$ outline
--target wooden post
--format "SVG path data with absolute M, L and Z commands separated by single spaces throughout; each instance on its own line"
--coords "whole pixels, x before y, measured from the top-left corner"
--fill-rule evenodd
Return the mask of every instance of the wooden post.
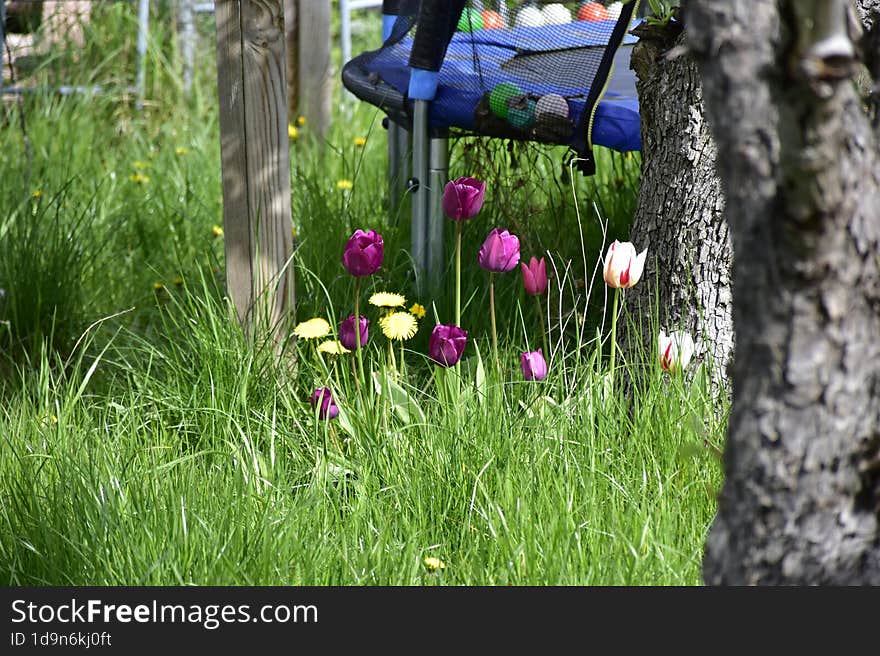
M 292 247 L 290 170 L 286 89 L 286 63 L 283 0 L 217 0 L 216 5 L 218 79 L 220 115 L 225 249 L 228 292 L 246 329 L 251 336 L 269 326 L 275 333 L 276 343 L 283 335 L 282 329 L 294 306 L 294 280 L 291 259 Z
M 285 22 L 286 44 L 287 99 L 289 115 L 293 120 L 297 115 L 299 104 L 299 71 L 298 67 L 299 55 L 299 12 L 298 8 L 299 0 L 284 0 L 284 14 Z
M 329 126 L 331 111 L 333 80 L 331 72 L 331 0 L 300 0 L 298 21 L 299 25 L 300 56 L 299 67 L 299 97 L 302 107 L 301 112 L 307 119 L 310 133 L 323 138 Z

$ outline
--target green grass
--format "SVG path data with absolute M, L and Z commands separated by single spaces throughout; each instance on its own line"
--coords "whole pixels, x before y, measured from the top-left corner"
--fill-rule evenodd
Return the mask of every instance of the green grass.
M 219 138 L 210 64 L 199 70 L 193 97 L 180 92 L 171 37 L 159 33 L 151 51 L 151 98 L 141 115 L 120 95 L 64 100 L 38 96 L 25 102 L 32 160 L 28 177 L 16 106 L 0 108 L 0 289 L 0 499 L 0 582 L 19 585 L 256 584 L 654 584 L 698 584 L 703 541 L 714 512 L 726 408 L 715 405 L 701 369 L 686 380 L 664 376 L 655 363 L 654 344 L 618 360 L 617 386 L 607 392 L 607 334 L 602 358 L 594 337 L 603 317 L 604 285 L 592 274 L 602 250 L 602 222 L 610 238 L 625 238 L 635 203 L 639 158 L 599 151 L 599 176 L 562 179 L 559 150 L 462 140 L 454 147 L 451 175 L 472 174 L 490 181 L 485 210 L 464 227 L 463 322 L 471 336 L 457 385 L 452 371 L 435 372 L 424 356 L 434 316 L 452 322 L 452 275 L 434 300 L 412 294 L 406 217 L 387 217 L 384 190 L 384 141 L 378 112 L 361 104 L 339 110 L 325 145 L 310 143 L 308 124 L 293 147 L 292 200 L 297 238 L 297 319 L 348 316 L 353 285 L 340 263 L 341 248 L 354 227 L 378 229 L 386 237 L 386 265 L 361 294 L 387 288 L 430 306 L 417 337 L 406 344 L 406 374 L 394 385 L 359 395 L 346 360 L 320 360 L 311 342 L 291 342 L 279 363 L 269 349 L 244 339 L 223 292 L 223 242 L 211 234 L 221 222 Z M 476 265 L 476 250 L 495 225 L 520 234 L 524 257 L 548 253 L 557 269 L 549 297 L 554 357 L 547 380 L 535 384 L 520 380 L 518 352 L 539 345 L 538 319 L 516 271 L 497 278 L 503 373 L 490 366 L 487 275 Z M 104 83 L 130 74 L 130 43 L 107 37 L 106 51 L 88 54 L 90 66 L 67 65 L 64 74 Z M 330 423 L 317 420 L 307 402 L 312 389 L 330 382 L 344 414 Z M 376 372 L 384 371 L 387 349 L 371 307 L 371 342 L 364 361 Z M 115 34 L 130 18 L 122 6 L 95 20 L 91 29 Z M 440 557 L 446 568 L 433 573 L 423 565 L 425 556 Z M 341 178 L 355 181 L 351 192 L 335 188 Z M 364 149 L 353 144 L 356 136 L 368 136 Z M 201 61 L 212 62 L 206 38 Z

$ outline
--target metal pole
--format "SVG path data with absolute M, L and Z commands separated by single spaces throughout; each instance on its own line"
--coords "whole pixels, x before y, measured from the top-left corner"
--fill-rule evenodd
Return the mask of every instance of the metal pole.
M 416 286 L 420 293 L 423 292 L 424 276 L 428 270 L 427 233 L 429 166 L 429 157 L 430 151 L 428 119 L 429 101 L 417 100 L 414 103 L 413 132 L 413 172 L 415 187 L 412 193 L 412 209 L 411 238 L 412 254 L 416 267 Z
M 138 37 L 137 44 L 138 60 L 137 81 L 136 85 L 137 97 L 136 106 L 139 111 L 143 109 L 145 91 L 147 36 L 148 38 L 149 0 L 139 0 L 138 23 Z
M 411 176 L 412 140 L 410 131 L 403 126 L 389 119 L 388 132 L 388 189 L 390 202 L 389 206 L 391 219 L 396 219 L 401 209 L 407 189 L 407 182 Z
M 351 13 L 350 0 L 339 0 L 340 22 L 341 51 L 342 61 L 342 65 L 351 60 Z
M 4 92 L 4 83 L 3 81 L 5 73 L 6 38 L 5 31 L 6 15 L 5 0 L 0 0 L 0 96 L 2 96 Z M 10 66 L 13 64 L 10 60 Z
M 428 180 L 428 213 L 426 219 L 428 278 L 429 287 L 433 292 L 438 289 L 444 266 L 444 255 L 443 251 L 445 222 L 442 206 L 442 200 L 444 188 L 448 180 L 449 160 L 449 152 L 448 135 L 445 131 L 430 138 L 430 166 Z
M 193 82 L 195 34 L 194 23 L 193 0 L 180 0 L 181 46 L 181 51 L 183 62 L 183 82 L 184 90 L 188 95 L 191 90 Z

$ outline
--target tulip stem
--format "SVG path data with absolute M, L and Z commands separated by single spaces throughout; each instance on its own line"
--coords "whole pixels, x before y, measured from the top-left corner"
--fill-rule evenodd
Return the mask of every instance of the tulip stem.
M 461 328 L 461 258 L 462 236 L 462 221 L 456 221 L 456 254 L 455 277 L 455 325 Z
M 541 330 L 543 346 L 543 356 L 549 361 L 550 355 L 548 348 L 548 340 L 542 305 L 540 296 L 536 294 L 535 298 L 541 325 Z
M 611 338 L 609 366 L 612 384 L 611 387 L 613 390 L 613 384 L 615 373 L 615 363 L 617 347 L 617 340 L 616 336 L 617 332 L 618 306 L 620 289 L 615 287 L 614 292 L 613 311 L 611 329 Z
M 355 277 L 354 308 L 354 327 L 358 364 L 358 374 L 356 377 L 356 382 L 358 386 L 358 390 L 361 391 L 361 379 L 364 375 L 363 359 L 362 352 L 359 309 L 360 277 Z
M 494 272 L 490 272 L 490 310 L 491 320 L 492 340 L 494 357 L 499 370 L 501 369 L 501 364 L 498 352 L 497 330 L 496 325 L 495 306 L 494 283 Z

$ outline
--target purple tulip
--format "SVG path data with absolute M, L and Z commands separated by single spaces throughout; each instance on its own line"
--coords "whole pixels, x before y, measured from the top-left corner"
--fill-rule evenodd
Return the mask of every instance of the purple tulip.
M 467 342 L 468 334 L 466 330 L 454 325 L 435 325 L 429 340 L 429 356 L 438 364 L 445 367 L 454 366 L 461 358 Z
M 542 380 L 546 377 L 548 370 L 548 366 L 545 360 L 541 349 L 530 352 L 525 352 L 521 354 L 521 368 L 525 380 Z
M 310 399 L 311 405 L 313 409 L 319 406 L 318 413 L 318 417 L 323 420 L 328 419 L 333 419 L 339 414 L 339 410 L 332 397 L 331 390 L 325 387 L 316 389 L 313 393 Z
M 357 349 L 357 338 L 354 328 L 354 315 L 352 314 L 340 324 L 338 332 L 339 340 L 344 347 L 353 351 Z M 362 347 L 367 344 L 369 337 L 369 321 L 366 316 L 360 315 L 359 320 L 360 343 Z
M 527 294 L 532 295 L 539 295 L 543 294 L 547 291 L 548 281 L 546 270 L 546 263 L 543 257 L 539 261 L 533 256 L 527 266 L 523 261 L 520 264 L 522 270 L 525 289 Z
M 384 253 L 384 244 L 382 236 L 373 229 L 367 232 L 357 229 L 346 244 L 342 257 L 343 265 L 352 276 L 361 277 L 372 275 L 381 267 Z
M 507 231 L 495 228 L 488 236 L 481 247 L 478 256 L 479 265 L 485 270 L 498 273 L 508 272 L 517 266 L 520 259 L 520 252 L 519 239 Z
M 454 221 L 462 221 L 467 220 L 478 214 L 483 205 L 486 183 L 469 177 L 460 177 L 446 184 L 442 198 L 442 206 L 446 216 Z

